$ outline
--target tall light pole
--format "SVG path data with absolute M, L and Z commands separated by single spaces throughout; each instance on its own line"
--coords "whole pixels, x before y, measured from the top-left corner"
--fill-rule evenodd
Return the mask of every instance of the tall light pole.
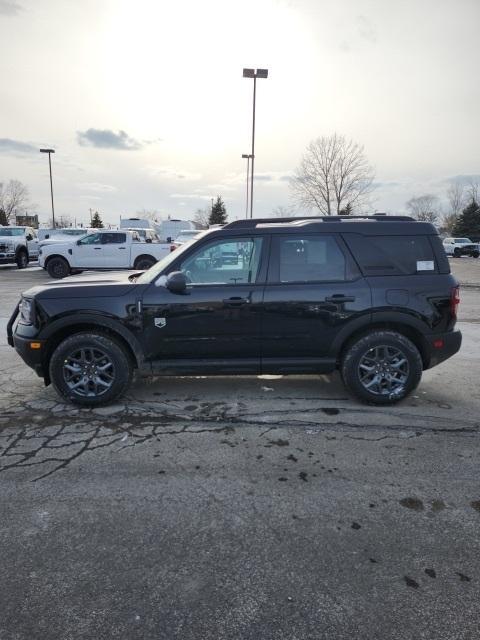
M 250 218 L 253 218 L 253 194 L 254 172 L 255 148 L 255 118 L 256 96 L 256 78 L 268 78 L 268 69 L 257 69 L 243 68 L 243 77 L 254 79 L 253 98 L 253 107 L 252 130 L 252 139 L 251 162 L 251 178 L 250 201 Z
M 242 154 L 242 158 L 247 160 L 247 168 L 246 189 L 246 218 L 248 218 L 249 189 L 249 180 L 250 174 L 249 170 L 250 164 L 250 160 L 253 156 L 250 154 Z
M 51 159 L 51 153 L 55 153 L 55 149 L 44 148 L 39 150 L 42 153 L 48 153 L 49 163 L 50 180 L 51 194 L 52 217 L 52 226 L 55 230 L 55 216 L 54 211 L 53 188 L 52 178 Z

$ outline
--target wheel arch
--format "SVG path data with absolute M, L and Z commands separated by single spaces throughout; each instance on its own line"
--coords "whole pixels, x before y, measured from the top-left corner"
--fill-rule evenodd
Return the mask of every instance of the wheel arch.
M 42 334 L 41 339 L 46 341 L 46 347 L 43 356 L 42 362 L 45 375 L 45 381 L 48 385 L 50 381 L 48 372 L 50 359 L 57 346 L 66 338 L 79 333 L 94 332 L 116 340 L 120 345 L 124 347 L 132 362 L 134 368 L 145 371 L 146 367 L 142 348 L 136 337 L 125 327 L 115 320 L 104 316 L 99 318 L 89 314 L 75 314 L 75 317 L 69 316 L 58 320 L 49 325 Z
M 138 256 L 137 256 L 134 261 L 134 268 L 136 268 L 135 266 L 140 260 L 145 259 L 152 260 L 154 264 L 155 263 L 159 260 L 152 255 L 150 254 L 142 254 Z
M 383 330 L 387 330 L 394 331 L 401 334 L 410 340 L 417 348 L 420 354 L 422 361 L 424 370 L 428 368 L 430 361 L 430 356 L 426 341 L 421 331 L 410 323 L 404 321 L 390 320 L 379 320 L 373 321 L 369 324 L 358 328 L 344 338 L 338 351 L 338 361 L 341 362 L 344 354 L 351 344 L 355 342 L 362 337 L 374 331 Z

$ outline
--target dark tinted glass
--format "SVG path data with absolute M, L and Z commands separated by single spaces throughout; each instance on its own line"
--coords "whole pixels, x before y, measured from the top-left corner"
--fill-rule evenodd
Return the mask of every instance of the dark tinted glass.
M 126 242 L 126 234 L 122 233 L 104 233 L 106 234 L 102 234 L 102 243 L 105 244 L 122 244 Z
M 345 258 L 334 237 L 323 235 L 295 236 L 279 238 L 279 282 L 309 282 L 345 280 L 346 264 Z
M 410 275 L 418 273 L 432 273 L 437 272 L 435 258 L 428 236 L 364 236 L 356 234 L 343 234 L 343 238 L 352 251 L 362 270 L 365 275 Z

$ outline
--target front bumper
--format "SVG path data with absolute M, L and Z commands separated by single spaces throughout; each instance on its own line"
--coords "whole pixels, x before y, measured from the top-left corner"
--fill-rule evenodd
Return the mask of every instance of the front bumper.
M 45 346 L 44 341 L 36 339 L 34 335 L 30 336 L 26 335 L 22 336 L 18 334 L 16 330 L 14 331 L 14 326 L 19 314 L 19 305 L 18 303 L 7 325 L 7 341 L 10 346 L 14 347 L 17 352 L 26 364 L 33 369 L 41 377 L 45 377 L 45 373 L 43 367 L 43 353 Z M 30 328 L 32 332 L 36 331 L 33 326 L 28 328 L 26 325 L 19 325 L 25 327 L 27 334 Z M 32 348 L 32 344 L 37 345 L 37 348 Z
M 462 334 L 459 330 L 446 333 L 430 335 L 426 337 L 427 348 L 429 357 L 428 362 L 427 369 L 431 368 L 446 360 L 454 355 L 460 350 L 462 342 Z

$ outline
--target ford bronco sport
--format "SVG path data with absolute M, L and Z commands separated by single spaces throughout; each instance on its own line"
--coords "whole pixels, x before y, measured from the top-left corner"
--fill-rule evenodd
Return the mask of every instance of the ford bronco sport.
M 206 232 L 166 256 L 147 271 L 89 277 L 79 276 L 25 291 L 7 326 L 8 339 L 28 365 L 63 397 L 79 405 L 96 406 L 113 401 L 128 388 L 134 371 L 152 375 L 313 374 L 333 372 L 337 368 L 348 390 L 362 401 L 384 405 L 400 401 L 418 385 L 423 371 L 440 363 L 459 351 L 462 336 L 455 328 L 459 292 L 438 233 L 432 225 L 399 216 L 336 217 L 239 220 Z M 217 259 L 227 251 L 229 260 Z

